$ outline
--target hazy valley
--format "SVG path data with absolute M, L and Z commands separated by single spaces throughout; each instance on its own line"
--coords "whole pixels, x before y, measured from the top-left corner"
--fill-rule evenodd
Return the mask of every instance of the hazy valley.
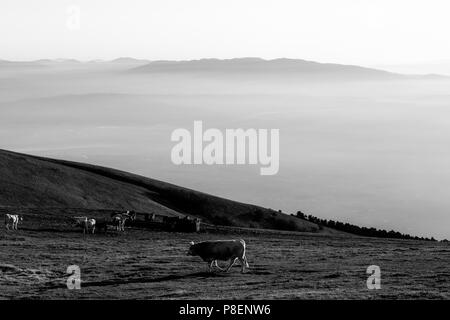
M 450 199 L 445 194 L 450 182 L 448 141 L 450 137 L 449 80 L 438 77 L 409 77 L 344 66 L 313 65 L 313 70 L 304 71 L 309 64 L 296 63 L 294 72 L 265 72 L 264 66 L 254 67 L 258 60 L 236 60 L 237 68 L 232 72 L 223 72 L 223 65 L 208 67 L 206 71 L 181 63 L 183 72 L 177 72 L 172 63 L 169 68 L 148 66 L 146 61 L 125 59 L 113 62 L 44 61 L 31 63 L 0 63 L 0 148 L 39 155 L 92 163 L 121 169 L 235 200 L 289 212 L 302 211 L 326 218 L 333 218 L 358 224 L 441 238 L 448 237 Z M 170 133 L 176 128 L 192 128 L 193 120 L 203 120 L 205 126 L 217 128 L 280 128 L 280 173 L 275 176 L 259 176 L 259 166 L 174 166 L 170 160 Z

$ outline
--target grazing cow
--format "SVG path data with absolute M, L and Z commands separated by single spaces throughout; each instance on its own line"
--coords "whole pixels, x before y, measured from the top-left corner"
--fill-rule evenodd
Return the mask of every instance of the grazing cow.
M 210 273 L 214 264 L 219 270 L 223 270 L 217 264 L 217 260 L 226 261 L 230 260 L 230 263 L 225 270 L 227 273 L 237 260 L 239 260 L 242 267 L 240 272 L 245 273 L 245 268 L 249 268 L 249 266 L 246 257 L 246 246 L 245 241 L 241 239 L 242 240 L 226 240 L 206 241 L 198 243 L 191 242 L 191 245 L 187 254 L 193 256 L 200 256 L 204 261 L 208 263 Z
M 113 225 L 114 225 L 117 231 L 124 231 L 124 227 L 125 223 L 128 218 L 128 217 L 125 216 L 121 214 L 115 214 L 112 218 Z
M 92 218 L 87 220 L 87 226 L 86 230 L 89 231 L 89 229 L 91 229 L 91 233 L 94 234 L 95 232 L 96 224 L 96 220 Z
M 11 223 L 11 229 L 13 230 L 17 230 L 18 225 L 19 221 L 23 221 L 23 217 L 20 215 L 5 214 L 5 227 L 8 231 L 9 230 L 9 226 Z
M 93 235 L 95 232 L 96 220 L 94 219 L 90 219 L 86 217 L 74 217 L 73 219 L 75 223 L 75 225 L 82 228 L 83 229 L 83 233 L 89 233 L 89 229 L 90 230 Z
M 113 213 L 111 214 L 111 218 L 115 217 L 113 216 L 122 215 L 128 217 L 133 221 L 136 219 L 136 215 L 137 215 L 135 211 L 126 210 L 128 211 L 121 213 Z
M 114 213 L 111 215 L 113 224 L 116 226 L 116 230 L 119 231 L 124 231 L 124 227 L 127 220 L 129 220 L 134 221 L 136 218 L 136 213 L 133 211 L 127 211 L 124 213 Z

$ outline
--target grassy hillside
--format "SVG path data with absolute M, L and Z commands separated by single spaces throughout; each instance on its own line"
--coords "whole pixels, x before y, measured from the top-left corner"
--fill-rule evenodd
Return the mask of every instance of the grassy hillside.
M 313 232 L 320 231 L 316 224 L 289 216 L 269 209 L 225 199 L 149 178 L 113 169 L 86 164 L 67 161 L 44 158 L 0 150 L 0 207 L 65 208 L 135 210 L 139 212 L 152 212 L 164 215 L 190 215 L 200 217 L 206 222 L 221 225 Z

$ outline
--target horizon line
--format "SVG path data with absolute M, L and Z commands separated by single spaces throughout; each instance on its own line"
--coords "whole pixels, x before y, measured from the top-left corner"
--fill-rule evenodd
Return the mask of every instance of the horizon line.
M 0 62 L 15 63 L 42 63 L 49 62 L 60 63 L 69 62 L 82 64 L 97 63 L 121 63 L 117 60 L 127 60 L 141 61 L 142 63 L 167 62 L 183 62 L 206 61 L 212 61 L 210 60 L 219 61 L 242 60 L 248 60 L 252 59 L 266 62 L 286 60 L 295 61 L 299 61 L 319 64 L 324 65 L 337 65 L 351 67 L 357 67 L 385 72 L 398 75 L 417 76 L 431 76 L 448 77 L 449 75 L 442 73 L 429 72 L 425 73 L 406 73 L 387 70 L 383 67 L 396 66 L 400 66 L 403 64 L 396 64 L 380 65 L 368 65 L 347 63 L 325 62 L 300 58 L 290 58 L 286 57 L 270 58 L 265 58 L 254 56 L 244 56 L 229 58 L 220 58 L 210 57 L 191 59 L 159 59 L 153 60 L 145 58 L 137 58 L 130 56 L 120 56 L 112 59 L 96 59 L 82 60 L 74 58 L 44 58 L 29 60 L 12 60 L 0 58 Z M 415 64 L 408 63 L 404 65 L 413 65 Z

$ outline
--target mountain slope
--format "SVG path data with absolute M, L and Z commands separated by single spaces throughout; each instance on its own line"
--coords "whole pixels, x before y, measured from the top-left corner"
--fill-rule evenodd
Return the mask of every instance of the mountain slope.
M 214 196 L 160 181 L 113 169 L 86 164 L 38 157 L 0 150 L 0 207 L 29 207 L 40 208 L 51 207 L 66 208 L 135 210 L 139 212 L 152 212 L 164 215 L 191 215 L 201 217 L 207 222 L 222 225 L 315 232 L 319 230 L 316 224 L 289 216 L 275 211 Z

